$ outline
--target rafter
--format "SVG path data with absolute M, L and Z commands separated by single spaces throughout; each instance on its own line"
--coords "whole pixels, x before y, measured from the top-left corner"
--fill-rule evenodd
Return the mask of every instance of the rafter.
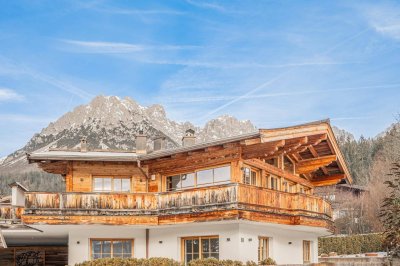
M 330 156 L 326 156 L 315 158 L 303 160 L 298 163 L 296 168 L 298 174 L 307 174 L 315 171 L 319 168 L 323 166 L 326 166 L 330 164 L 337 159 L 337 155 L 328 155 Z
M 317 187 L 320 186 L 324 186 L 335 185 L 339 183 L 345 176 L 344 174 L 338 174 L 334 175 L 315 178 L 311 181 L 313 185 Z

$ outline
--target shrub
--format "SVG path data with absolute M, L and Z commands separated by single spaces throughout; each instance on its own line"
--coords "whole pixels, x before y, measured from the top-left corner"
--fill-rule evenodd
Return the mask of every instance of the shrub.
M 242 262 L 238 261 L 228 260 L 220 260 L 213 258 L 208 258 L 206 259 L 199 259 L 190 261 L 188 265 L 191 266 L 244 266 Z
M 260 262 L 260 265 L 276 265 L 276 263 L 272 258 L 268 258 Z
M 385 251 L 383 244 L 383 238 L 382 234 L 364 234 L 362 235 L 339 236 L 333 237 L 327 237 L 319 238 L 318 243 L 318 254 L 320 255 L 324 253 L 328 254 L 331 252 L 335 252 L 340 255 L 345 254 L 357 254 L 361 253 L 374 252 Z
M 107 258 L 103 259 L 98 259 L 90 261 L 86 261 L 82 263 L 76 264 L 76 266 L 181 266 L 183 265 L 178 262 L 174 261 L 173 259 L 163 258 L 136 259 L 136 258 Z

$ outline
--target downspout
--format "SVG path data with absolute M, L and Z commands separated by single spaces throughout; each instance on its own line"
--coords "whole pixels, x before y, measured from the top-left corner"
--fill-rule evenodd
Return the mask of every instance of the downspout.
M 149 257 L 149 235 L 150 229 L 147 228 L 145 229 L 146 233 L 146 259 L 150 258 Z

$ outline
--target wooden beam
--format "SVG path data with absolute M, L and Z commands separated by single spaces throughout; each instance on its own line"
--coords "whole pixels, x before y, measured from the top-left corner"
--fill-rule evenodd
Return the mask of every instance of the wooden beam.
M 312 184 L 317 187 L 322 186 L 336 185 L 338 183 L 343 179 L 345 178 L 345 174 L 336 174 L 338 175 L 333 175 L 329 176 L 314 178 L 311 182 Z
M 297 176 L 284 170 L 264 162 L 258 159 L 251 159 L 247 160 L 244 160 L 244 163 L 264 170 L 269 173 L 277 176 L 282 177 L 296 183 L 298 183 L 302 185 L 307 187 L 312 188 L 314 187 L 312 183 L 311 182 L 307 180 Z
M 336 155 L 328 155 L 330 156 L 325 156 L 316 158 L 308 159 L 300 161 L 297 165 L 297 173 L 300 174 L 306 174 L 311 173 L 315 171 L 319 168 L 323 166 L 326 166 L 330 164 L 334 161 L 338 159 Z
M 315 146 L 309 145 L 308 148 L 311 153 L 314 157 L 319 157 L 318 153 L 317 152 L 314 147 Z M 329 173 L 325 166 L 322 166 L 321 169 L 325 175 L 329 175 Z

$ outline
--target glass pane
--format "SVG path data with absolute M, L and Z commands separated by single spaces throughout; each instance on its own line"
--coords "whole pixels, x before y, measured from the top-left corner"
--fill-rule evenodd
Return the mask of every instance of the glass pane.
M 198 185 L 205 184 L 212 184 L 213 182 L 213 169 L 209 169 L 207 170 L 198 171 L 197 174 L 197 183 Z
M 208 253 L 203 253 L 202 256 L 204 258 L 209 258 L 210 256 L 210 254 Z
M 214 182 L 221 182 L 230 181 L 230 166 L 225 166 L 223 167 L 215 168 L 214 171 Z
M 250 169 L 246 167 L 245 169 L 244 167 L 243 174 L 243 183 L 248 184 L 250 184 Z
M 111 258 L 111 253 L 103 253 L 102 256 L 102 258 Z
M 251 183 L 252 185 L 256 185 L 256 181 L 257 173 L 255 171 L 251 171 Z
M 123 180 L 122 178 L 121 191 L 125 192 L 129 192 L 130 190 L 131 182 L 130 182 L 131 180 L 127 178 L 124 178 Z
M 121 191 L 121 179 L 117 178 L 114 178 L 113 186 L 114 184 L 113 189 L 115 191 Z
M 123 246 L 123 253 L 125 254 L 129 254 L 130 257 L 132 253 L 132 241 L 128 240 L 122 242 Z
M 176 190 L 181 188 L 180 181 L 180 175 L 175 175 L 177 176 L 171 176 L 167 178 L 168 186 L 168 190 Z
M 111 241 L 104 241 L 101 243 L 103 243 L 102 247 L 102 251 L 103 255 L 105 253 L 111 253 Z
M 182 179 L 182 188 L 189 187 L 194 187 L 195 185 L 195 177 L 194 173 L 188 173 L 190 174 L 185 174 L 181 175 Z
M 210 256 L 211 257 L 218 259 L 219 259 L 219 253 L 211 253 Z
M 211 252 L 219 252 L 219 239 L 217 238 L 212 238 L 214 239 L 210 239 L 210 246 Z
M 118 253 L 123 253 L 123 242 L 121 241 L 113 241 L 113 253 L 114 255 Z
M 131 253 L 127 254 L 124 253 L 123 256 L 123 258 L 131 258 L 132 256 L 132 254 Z
M 115 253 L 114 251 L 113 256 L 115 258 L 123 258 L 123 254 L 121 253 Z
M 92 259 L 97 259 L 101 258 L 101 254 L 97 253 L 93 253 L 92 255 Z
M 210 251 L 209 248 L 210 244 L 210 240 L 208 239 L 202 239 L 202 252 L 204 253 L 208 253 Z
M 198 239 L 194 239 L 193 242 L 193 253 L 199 253 L 199 241 Z
M 92 253 L 101 253 L 101 241 L 92 241 Z
M 94 178 L 93 191 L 101 191 L 103 190 L 102 183 L 102 178 Z
M 199 258 L 199 254 L 198 253 L 194 253 L 193 256 L 193 260 L 198 259 Z
M 186 253 L 192 253 L 192 240 L 185 240 L 186 246 Z
M 110 191 L 112 190 L 111 183 L 112 179 L 110 178 L 103 178 L 103 191 Z
M 187 263 L 191 261 L 193 259 L 192 254 L 186 254 L 186 261 Z

